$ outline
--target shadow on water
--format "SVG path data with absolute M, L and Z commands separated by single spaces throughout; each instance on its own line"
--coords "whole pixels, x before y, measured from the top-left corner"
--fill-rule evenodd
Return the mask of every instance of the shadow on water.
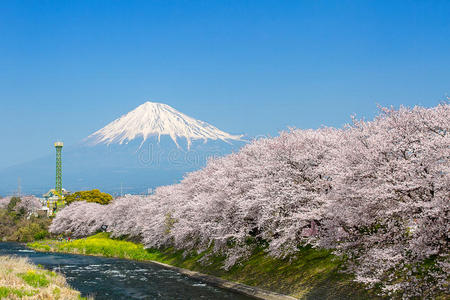
M 19 243 L 0 243 L 0 255 L 14 255 L 28 258 L 35 264 L 39 264 L 46 268 L 63 274 L 71 286 L 81 292 L 83 296 L 91 295 L 96 299 L 213 299 L 234 299 L 241 300 L 253 298 L 215 287 L 197 280 L 187 277 L 187 276 L 151 263 L 141 262 L 119 259 L 87 256 L 57 253 L 46 253 L 36 252 Z

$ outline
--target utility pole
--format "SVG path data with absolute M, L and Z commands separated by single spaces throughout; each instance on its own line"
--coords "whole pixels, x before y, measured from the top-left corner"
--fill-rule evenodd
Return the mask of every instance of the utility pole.
M 120 194 L 121 192 L 121 197 L 123 197 L 123 184 L 121 181 L 121 191 Z
M 18 177 L 18 188 L 17 192 L 19 199 L 21 195 L 21 186 L 20 177 Z

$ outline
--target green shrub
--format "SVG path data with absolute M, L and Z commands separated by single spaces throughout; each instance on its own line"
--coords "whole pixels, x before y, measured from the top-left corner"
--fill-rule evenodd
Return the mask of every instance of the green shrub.
M 27 242 L 42 239 L 51 235 L 48 232 L 48 227 L 52 221 L 46 217 L 35 217 L 31 216 L 28 220 L 25 212 L 16 211 L 13 207 L 16 205 L 10 205 L 10 209 L 14 209 L 11 212 L 6 209 L 0 209 L 0 241 L 10 241 Z
M 86 191 L 81 191 L 65 196 L 64 200 L 68 206 L 71 202 L 79 201 L 93 202 L 98 203 L 104 205 L 109 204 L 113 199 L 113 198 L 110 194 L 101 192 L 97 189 L 92 189 L 94 190 Z
M 48 226 L 48 220 L 24 220 L 18 224 L 18 228 L 10 238 L 10 240 L 21 242 L 30 242 L 36 240 L 43 239 L 49 235 L 47 230 Z
M 40 231 L 34 235 L 34 240 L 41 240 L 47 237 L 48 235 L 48 231 L 44 230 L 42 230 Z
M 21 200 L 19 197 L 12 197 L 10 201 L 7 206 L 7 210 L 8 212 L 12 212 L 16 206 Z
M 6 239 L 13 234 L 17 230 L 16 225 L 16 224 L 13 217 L 8 214 L 7 210 L 3 209 L 0 209 L 0 240 L 4 238 Z

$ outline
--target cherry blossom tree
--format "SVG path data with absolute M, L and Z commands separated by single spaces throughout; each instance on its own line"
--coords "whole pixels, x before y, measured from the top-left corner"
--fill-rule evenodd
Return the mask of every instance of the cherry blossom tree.
M 0 209 L 5 209 L 8 205 L 11 199 L 11 197 L 9 196 L 1 198 L 0 199 Z
M 330 194 L 330 206 L 320 241 L 322 246 L 337 249 L 339 253 L 345 254 L 350 257 L 350 270 L 357 274 L 356 280 L 372 285 L 379 284 L 388 295 L 399 291 L 408 296 L 431 297 L 434 292 L 444 289 L 449 275 L 448 262 L 448 248 L 450 183 L 449 163 L 450 153 L 450 106 L 445 103 L 434 108 L 428 109 L 417 107 L 410 109 L 403 107 L 397 110 L 383 108 L 381 115 L 371 122 L 366 122 L 355 120 L 345 136 L 344 147 L 334 165 L 333 178 L 334 192 Z
M 116 199 L 104 210 L 104 214 L 98 217 L 99 220 L 102 224 L 107 226 L 107 231 L 111 232 L 113 237 L 129 236 L 132 237 L 139 237 L 141 233 L 141 225 L 144 222 L 139 217 L 141 209 L 144 207 L 147 201 L 145 197 L 141 196 L 126 195 L 126 196 Z
M 450 183 L 450 104 L 445 103 L 433 108 L 381 108 L 380 115 L 372 121 L 353 120 L 352 124 L 342 129 L 323 128 L 315 130 L 292 129 L 281 133 L 278 137 L 255 140 L 237 152 L 220 158 L 211 159 L 203 169 L 190 173 L 178 184 L 160 187 L 150 196 L 125 196 L 103 206 L 95 203 L 73 203 L 58 213 L 50 229 L 54 232 L 85 236 L 93 233 L 106 224 L 113 237 L 126 236 L 140 241 L 148 248 L 171 247 L 188 250 L 203 251 L 207 249 L 226 256 L 225 269 L 230 267 L 250 255 L 255 248 L 264 248 L 268 254 L 277 257 L 289 256 L 306 244 L 331 249 L 347 258 L 348 271 L 354 273 L 357 281 L 380 288 L 383 293 L 393 296 L 430 298 L 448 288 L 447 279 L 450 273 L 448 246 L 450 228 L 449 215 Z
M 26 210 L 28 212 L 34 212 L 42 208 L 43 205 L 37 197 L 30 195 L 32 196 L 22 196 L 20 197 L 21 201 L 16 205 L 16 210 L 18 210 L 22 208 Z
M 92 234 L 98 231 L 103 224 L 102 218 L 105 214 L 107 206 L 101 205 L 97 203 L 90 203 L 83 201 L 75 202 L 66 207 L 59 212 L 49 228 L 49 231 L 56 234 L 63 234 L 70 235 L 74 237 L 84 237 Z
M 27 196 L 22 196 L 20 197 L 20 201 L 18 201 L 14 208 L 14 210 L 18 211 L 18 210 L 22 209 L 27 212 L 33 212 L 43 207 L 42 206 L 42 205 L 38 198 L 34 196 L 30 195 L 25 195 Z M 0 208 L 6 208 L 10 202 L 13 197 L 11 196 L 6 196 L 8 197 L 0 198 Z
M 206 248 L 214 243 L 214 250 L 229 256 L 228 266 L 251 253 L 254 247 L 249 247 L 249 239 L 269 244 L 268 252 L 276 256 L 286 256 L 296 251 L 299 244 L 311 239 L 311 234 L 305 234 L 312 223 L 320 222 L 323 212 L 324 196 L 331 191 L 330 179 L 327 175 L 327 161 L 330 157 L 330 149 L 335 149 L 342 131 L 324 128 L 316 131 L 293 130 L 282 133 L 279 138 L 259 140 L 245 147 L 238 153 L 210 161 L 204 169 L 190 174 L 183 180 L 177 190 L 176 197 L 188 204 L 177 209 L 174 216 L 177 220 L 173 232 L 176 244 L 196 248 Z M 230 240 L 234 246 L 229 248 Z

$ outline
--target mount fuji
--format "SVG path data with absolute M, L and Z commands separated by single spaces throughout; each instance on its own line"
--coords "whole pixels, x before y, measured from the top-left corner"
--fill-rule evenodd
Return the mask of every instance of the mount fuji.
M 163 103 L 146 102 L 93 133 L 76 145 L 63 148 L 63 187 L 72 191 L 97 188 L 115 195 L 123 193 L 146 193 L 157 186 L 175 183 L 182 179 L 185 173 L 201 168 L 210 157 L 222 156 L 237 150 L 245 144 L 242 135 L 233 135 L 219 129 L 214 126 L 186 115 Z M 53 154 L 27 163 L 0 170 L 0 194 L 10 194 L 16 190 L 17 178 L 21 177 L 22 189 L 25 193 L 40 194 L 45 192 L 54 185 L 55 159 Z
M 189 150 L 192 140 L 202 139 L 205 143 L 209 140 L 221 140 L 227 142 L 232 140 L 241 141 L 242 135 L 237 136 L 226 133 L 207 123 L 190 117 L 165 104 L 150 102 L 146 102 L 127 114 L 112 122 L 103 128 L 92 134 L 87 138 L 94 141 L 95 144 L 102 143 L 118 143 L 120 144 L 131 141 L 141 136 L 143 144 L 150 136 L 157 136 L 159 142 L 161 137 L 168 134 L 178 147 L 177 139 L 178 137 L 186 139 Z

